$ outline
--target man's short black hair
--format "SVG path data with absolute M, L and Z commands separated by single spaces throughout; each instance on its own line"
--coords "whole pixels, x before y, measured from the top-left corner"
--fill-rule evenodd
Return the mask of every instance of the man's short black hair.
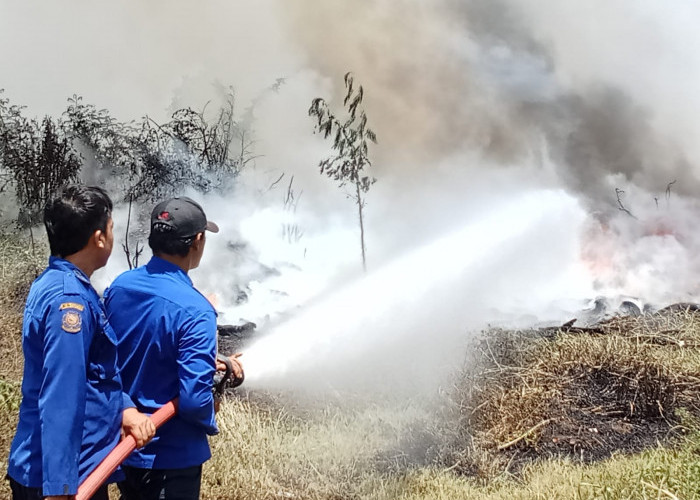
M 169 227 L 161 225 L 154 224 L 151 229 L 148 239 L 149 246 L 155 256 L 167 255 L 185 257 L 188 253 L 197 235 L 184 238 L 179 238 L 172 235 Z
M 105 191 L 99 187 L 76 184 L 69 184 L 59 189 L 48 201 L 44 209 L 44 222 L 49 240 L 51 255 L 63 258 L 78 252 L 86 246 L 90 238 L 97 230 L 106 231 L 108 221 L 111 216 L 113 205 L 111 200 Z

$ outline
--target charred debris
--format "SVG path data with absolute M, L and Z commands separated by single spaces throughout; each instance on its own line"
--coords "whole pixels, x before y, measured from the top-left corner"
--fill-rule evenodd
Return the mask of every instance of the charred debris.
M 246 346 L 254 336 L 257 325 L 253 322 L 245 321 L 238 324 L 223 324 L 217 325 L 217 334 L 220 352 L 230 354 L 239 351 Z

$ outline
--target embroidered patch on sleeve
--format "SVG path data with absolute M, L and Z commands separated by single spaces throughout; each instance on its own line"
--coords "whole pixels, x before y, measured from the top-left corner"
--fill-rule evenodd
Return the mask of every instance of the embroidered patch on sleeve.
M 69 309 L 64 312 L 62 319 L 62 327 L 64 331 L 71 333 L 76 333 L 80 331 L 82 322 L 80 312 L 74 309 Z
M 59 310 L 70 309 L 76 309 L 76 310 L 81 312 L 84 310 L 84 306 L 82 304 L 71 302 L 65 302 L 67 303 L 62 303 L 59 308 Z

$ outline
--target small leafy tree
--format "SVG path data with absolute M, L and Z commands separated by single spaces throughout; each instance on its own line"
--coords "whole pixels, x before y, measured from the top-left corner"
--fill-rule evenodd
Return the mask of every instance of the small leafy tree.
M 371 167 L 368 151 L 368 142 L 377 143 L 376 135 L 367 125 L 367 117 L 361 106 L 365 91 L 362 86 L 355 88 L 352 73 L 346 73 L 344 77 L 346 92 L 343 104 L 347 109 L 347 117 L 342 121 L 332 113 L 326 101 L 322 98 L 314 98 L 307 114 L 316 119 L 315 132 L 323 133 L 324 139 L 333 136 L 333 148 L 335 154 L 319 162 L 320 172 L 335 180 L 341 188 L 347 184 L 352 185 L 354 192 L 350 197 L 354 200 L 358 208 L 363 269 L 366 271 L 366 251 L 364 229 L 364 218 L 365 196 L 371 185 L 377 180 L 367 174 L 365 170 Z

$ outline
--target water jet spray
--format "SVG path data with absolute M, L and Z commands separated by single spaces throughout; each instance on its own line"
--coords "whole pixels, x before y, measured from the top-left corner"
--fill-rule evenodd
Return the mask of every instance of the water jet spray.
M 428 339 L 421 342 L 429 346 L 418 353 L 423 358 L 433 358 L 438 365 L 444 361 L 445 346 L 440 346 L 444 333 L 433 331 L 431 318 L 435 315 L 449 315 L 454 317 L 455 327 L 464 337 L 468 308 L 461 305 L 470 297 L 448 296 L 433 310 L 424 307 L 426 297 L 437 298 L 474 280 L 482 263 L 491 260 L 520 236 L 545 219 L 556 215 L 563 203 L 570 203 L 570 198 L 557 191 L 539 191 L 512 199 L 451 233 L 408 253 L 313 303 L 304 305 L 292 318 L 277 325 L 244 351 L 242 360 L 246 371 L 247 387 L 278 387 L 288 378 L 298 381 L 299 376 L 305 374 L 334 386 L 334 372 L 342 371 L 347 360 L 365 360 L 377 357 L 375 351 L 383 346 L 391 346 L 393 358 L 403 356 L 405 344 L 410 343 L 410 331 L 422 331 Z M 364 368 L 353 361 L 343 377 L 355 380 Z M 379 356 L 377 365 L 391 365 L 394 359 Z M 451 339 L 457 341 L 447 351 L 459 346 L 459 339 Z

